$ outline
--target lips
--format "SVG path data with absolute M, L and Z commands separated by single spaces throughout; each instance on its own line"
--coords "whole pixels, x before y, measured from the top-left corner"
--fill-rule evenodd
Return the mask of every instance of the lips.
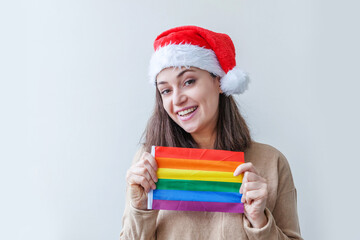
M 198 106 L 191 106 L 193 107 L 188 107 L 181 110 L 177 112 L 177 114 L 178 118 L 182 121 L 186 121 L 191 119 L 197 112 L 198 110 Z
M 187 108 L 177 112 L 178 115 L 180 116 L 184 116 L 193 112 L 197 109 L 197 106 L 193 107 Z

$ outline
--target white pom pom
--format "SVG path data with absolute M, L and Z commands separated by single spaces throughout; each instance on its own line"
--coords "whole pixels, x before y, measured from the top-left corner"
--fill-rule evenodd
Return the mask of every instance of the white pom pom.
M 235 66 L 232 70 L 228 71 L 226 75 L 221 78 L 221 88 L 224 93 L 228 96 L 232 94 L 240 94 L 244 92 L 248 88 L 249 78 L 247 74 L 242 70 L 239 67 Z

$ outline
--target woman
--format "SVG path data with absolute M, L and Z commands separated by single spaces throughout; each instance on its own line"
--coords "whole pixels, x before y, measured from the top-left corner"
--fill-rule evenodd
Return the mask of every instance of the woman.
M 252 142 L 248 129 L 231 95 L 241 93 L 247 89 L 248 77 L 241 69 L 236 66 L 234 44 L 226 34 L 217 33 L 195 26 L 184 26 L 167 30 L 156 38 L 154 45 L 155 51 L 150 62 L 150 77 L 156 88 L 156 103 L 154 112 L 146 128 L 144 145 L 135 156 L 133 164 L 127 173 L 127 201 L 123 219 L 123 228 L 119 239 L 267 239 L 301 239 L 296 207 L 296 191 L 289 166 L 286 159 L 279 151 L 268 145 Z M 157 167 L 156 162 L 149 152 L 152 145 L 164 146 L 245 151 L 245 163 L 238 166 L 233 175 L 244 174 L 243 183 L 239 190 L 243 195 L 241 200 L 244 204 L 244 214 L 235 213 L 147 210 L 147 192 L 156 188 L 157 177 L 156 173 Z

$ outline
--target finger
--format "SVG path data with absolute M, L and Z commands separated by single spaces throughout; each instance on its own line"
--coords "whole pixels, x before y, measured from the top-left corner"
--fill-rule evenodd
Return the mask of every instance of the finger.
M 247 191 L 246 193 L 245 200 L 247 203 L 251 203 L 253 201 L 261 199 L 266 199 L 267 197 L 267 190 L 263 188 L 261 188 L 257 190 Z
M 147 169 L 147 168 L 144 167 L 139 173 L 138 175 L 135 171 L 136 176 L 137 175 L 144 176 L 149 183 L 152 189 L 156 189 L 156 185 L 154 181 L 151 177 Z
M 145 167 L 147 172 L 146 173 L 148 177 L 149 178 L 147 178 L 150 184 L 152 189 L 156 189 L 156 182 L 158 181 L 156 172 L 153 169 L 150 165 L 149 163 L 145 163 Z
M 246 198 L 246 192 L 243 192 L 242 194 L 241 203 L 244 203 Z
M 248 171 L 244 173 L 243 182 L 266 182 L 264 181 L 266 180 L 257 174 L 252 172 L 248 172 Z
M 155 159 L 150 153 L 146 152 L 144 152 L 143 155 L 144 160 L 146 160 L 152 167 L 156 172 L 158 168 L 158 167 L 157 163 Z
M 130 173 L 131 174 L 133 174 L 143 176 L 146 178 L 151 186 L 152 189 L 156 189 L 156 187 L 155 183 L 150 174 L 146 166 L 142 163 L 138 163 L 135 167 L 131 168 Z
M 257 173 L 257 170 L 256 169 L 251 162 L 247 162 L 249 163 L 245 163 L 241 164 L 236 168 L 234 172 L 234 176 L 237 176 L 244 172 L 248 171 L 252 172 Z
M 239 192 L 242 193 L 243 193 L 244 189 L 243 189 L 246 184 L 246 183 L 253 182 L 266 182 L 265 179 L 256 174 L 252 172 L 246 172 L 245 171 L 244 176 L 242 180 L 242 182 Z
M 134 168 L 131 169 L 131 173 L 136 174 L 134 175 L 139 175 L 144 176 L 149 182 L 152 179 L 150 174 L 148 170 L 145 165 L 146 164 L 141 163 L 140 162 L 138 166 L 137 164 Z
M 158 180 L 156 172 L 158 168 L 157 163 L 155 159 L 150 153 L 146 152 L 143 155 L 144 162 L 145 166 L 150 174 L 154 182 L 157 182 Z
M 134 174 L 129 177 L 129 182 L 128 180 L 129 185 L 131 185 L 135 184 L 140 185 L 144 188 L 145 192 L 149 192 L 151 187 L 150 183 L 149 182 L 144 176 L 138 175 L 137 175 Z
M 156 172 L 150 164 L 149 162 L 145 162 L 144 164 L 153 181 L 156 182 L 158 181 L 157 174 Z
M 259 182 L 245 182 L 247 183 L 242 183 L 241 187 L 239 192 L 242 193 L 248 191 L 260 189 L 262 186 L 263 188 L 263 183 Z

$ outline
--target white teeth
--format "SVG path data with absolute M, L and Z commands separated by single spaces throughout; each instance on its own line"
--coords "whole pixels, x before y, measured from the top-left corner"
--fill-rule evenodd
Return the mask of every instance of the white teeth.
M 187 109 L 183 111 L 178 112 L 179 115 L 182 116 L 186 115 L 187 114 L 194 111 L 194 109 L 195 111 L 197 107 L 192 107 L 194 108 Z

